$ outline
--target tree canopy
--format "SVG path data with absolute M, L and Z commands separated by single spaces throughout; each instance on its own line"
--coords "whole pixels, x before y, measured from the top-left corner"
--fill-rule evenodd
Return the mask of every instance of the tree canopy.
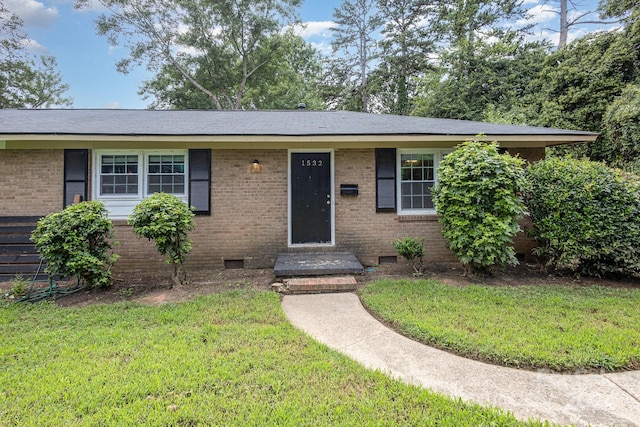
M 343 0 L 334 13 L 332 54 L 322 54 L 296 34 L 300 0 L 164 0 L 95 0 L 107 8 L 96 21 L 97 31 L 115 45 L 127 46 L 130 54 L 116 65 L 123 73 L 135 66 L 144 66 L 154 74 L 139 90 L 153 108 L 244 109 L 292 109 L 302 101 L 311 109 L 331 108 L 373 112 L 548 126 L 601 132 L 602 136 L 589 146 L 559 150 L 620 166 L 630 163 L 637 146 L 634 112 L 621 106 L 634 105 L 640 78 L 640 6 L 633 0 L 601 0 L 598 10 L 580 10 L 580 2 L 554 0 L 549 3 L 560 16 L 560 48 L 554 49 L 549 41 L 531 42 L 524 2 L 517 0 Z M 618 31 L 590 33 L 568 44 L 563 38 L 572 26 L 603 21 L 620 23 Z M 15 20 L 7 19 L 5 33 L 20 29 Z M 91 0 L 75 0 L 77 8 L 88 4 Z
M 58 106 L 69 106 L 73 103 L 70 98 L 63 96 L 70 86 L 63 83 L 62 78 L 56 69 L 57 63 L 55 58 L 50 56 L 34 56 L 29 54 L 26 49 L 27 34 L 24 30 L 22 20 L 0 3 L 0 108 L 34 108 Z
M 109 10 L 100 15 L 96 22 L 98 34 L 105 36 L 112 45 L 123 45 L 129 49 L 129 55 L 117 64 L 118 70 L 127 73 L 132 66 L 143 65 L 161 77 L 147 86 L 148 93 L 158 93 L 160 82 L 170 83 L 180 79 L 188 82 L 191 86 L 183 86 L 189 91 L 198 91 L 205 95 L 211 109 L 241 109 L 245 94 L 252 84 L 252 77 L 272 61 L 281 41 L 277 36 L 283 28 L 298 21 L 296 10 L 301 0 L 220 0 L 215 2 L 203 0 L 96 0 Z M 76 7 L 81 8 L 88 4 L 90 0 L 76 0 Z M 165 103 L 172 96 L 165 96 L 158 101 L 158 105 Z

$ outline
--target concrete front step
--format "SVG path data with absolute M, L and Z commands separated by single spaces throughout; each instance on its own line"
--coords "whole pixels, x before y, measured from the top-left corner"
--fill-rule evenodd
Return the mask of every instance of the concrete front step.
M 315 277 L 293 278 L 283 280 L 282 283 L 273 283 L 272 288 L 278 292 L 285 294 L 300 294 L 321 293 L 344 292 L 352 291 L 357 289 L 357 282 L 354 276 L 333 276 L 329 277 Z
M 277 256 L 274 268 L 274 276 L 279 277 L 323 276 L 336 275 L 362 274 L 364 269 L 362 265 L 353 253 L 284 253 Z

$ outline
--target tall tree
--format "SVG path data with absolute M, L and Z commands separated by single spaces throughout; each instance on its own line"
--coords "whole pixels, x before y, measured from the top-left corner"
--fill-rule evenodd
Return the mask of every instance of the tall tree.
M 300 37 L 289 31 L 272 37 L 279 39 L 265 44 L 265 48 L 269 46 L 276 46 L 276 50 L 262 53 L 264 57 L 271 56 L 274 57 L 247 80 L 248 84 L 240 104 L 241 108 L 256 109 L 290 109 L 302 102 L 310 109 L 323 109 L 324 105 L 318 90 L 321 64 L 319 53 Z M 203 92 L 198 90 L 173 67 L 167 65 L 150 80 L 145 82 L 140 92 L 144 97 L 154 99 L 149 107 L 164 109 L 203 109 L 210 108 L 210 98 Z M 217 90 L 212 84 L 214 80 L 211 76 L 213 69 L 204 56 L 191 58 L 190 68 L 195 78 L 211 91 Z
M 614 132 L 607 132 L 617 126 L 616 122 L 628 124 L 633 120 L 633 114 L 611 115 L 608 127 L 604 122 L 605 115 L 615 104 L 618 109 L 622 104 L 617 100 L 631 86 L 640 82 L 640 37 L 631 37 L 627 34 L 619 32 L 607 32 L 590 34 L 572 42 L 564 49 L 557 51 L 548 58 L 533 88 L 533 96 L 524 100 L 530 108 L 530 124 L 602 132 L 601 136 L 593 143 L 574 147 L 559 148 L 553 151 L 562 154 L 571 154 L 577 157 L 586 156 L 594 160 L 601 160 L 620 167 L 618 148 L 624 142 L 614 140 L 615 136 L 623 134 L 619 129 Z M 632 97 L 637 92 L 626 92 L 626 98 Z M 627 102 L 627 108 L 635 104 Z
M 511 59 L 531 49 L 537 50 L 536 45 L 525 45 L 523 35 L 529 28 L 509 29 L 506 23 L 515 21 L 526 16 L 519 0 L 435 0 L 431 10 L 430 28 L 432 36 L 437 44 L 440 72 L 439 79 L 429 79 L 431 85 L 422 88 L 426 93 L 421 96 L 416 114 L 438 117 L 477 120 L 482 119 L 482 113 L 487 104 L 501 102 L 500 97 L 508 97 L 509 93 L 496 93 L 496 87 L 505 83 L 500 78 L 508 69 Z
M 525 43 L 525 35 L 528 27 L 517 29 L 509 28 L 508 24 L 524 17 L 526 13 L 522 6 L 522 2 L 517 0 L 434 0 L 429 21 L 431 34 L 436 43 L 439 73 L 435 78 L 427 76 L 423 81 L 414 114 L 436 117 L 475 120 L 482 120 L 486 109 L 491 105 L 504 107 L 513 103 L 515 98 L 522 95 L 529 81 L 533 79 L 541 57 L 544 53 L 544 45 L 533 43 Z
M 382 22 L 376 8 L 376 0 L 343 0 L 339 8 L 334 9 L 334 21 L 336 26 L 331 28 L 334 34 L 334 39 L 332 43 L 333 53 L 341 53 L 332 64 L 342 71 L 336 74 L 343 75 L 346 80 L 340 83 L 347 91 L 359 94 L 361 111 L 369 112 L 369 98 L 367 82 L 371 62 L 378 58 L 378 53 L 376 33 L 380 29 Z
M 637 0 L 600 0 L 599 7 L 603 18 L 609 18 L 616 19 L 623 23 L 628 31 L 636 34 L 636 35 L 640 33 L 640 5 Z
M 524 120 L 525 107 L 521 100 L 532 94 L 532 85 L 536 80 L 548 55 L 549 44 L 538 42 L 524 42 L 522 38 L 512 34 L 513 39 L 506 38 L 494 43 L 477 43 L 474 55 L 467 59 L 468 66 L 464 72 L 448 67 L 441 67 L 438 73 L 423 79 L 419 88 L 420 96 L 416 99 L 413 114 L 425 116 L 475 120 L 488 120 L 492 121 L 516 120 L 521 124 Z
M 28 54 L 25 48 L 27 36 L 23 29 L 23 22 L 19 17 L 10 11 L 0 1 L 0 108 L 34 108 L 58 106 L 70 106 L 72 102 L 71 98 L 65 97 L 64 93 L 68 90 L 69 86 L 63 83 L 60 75 L 56 69 L 57 64 L 55 58 L 50 56 L 44 56 L 36 57 Z
M 640 77 L 640 52 L 637 48 L 638 41 L 628 38 L 625 34 L 614 32 L 590 34 L 572 42 L 565 49 L 557 51 L 547 58 L 533 89 L 534 96 L 527 101 L 534 108 L 531 113 L 532 120 L 538 125 L 600 132 L 603 116 L 610 103 L 621 94 L 626 86 L 638 81 Z
M 550 2 L 555 3 L 559 6 L 548 10 L 559 15 L 559 30 L 551 29 L 559 34 L 559 39 L 557 47 L 559 50 L 567 46 L 569 31 L 574 27 L 581 25 L 595 24 L 602 25 L 606 25 L 616 23 L 596 18 L 599 12 L 599 8 L 587 8 L 584 1 L 576 0 L 548 0 L 544 3 Z
M 145 64 L 150 71 L 160 74 L 170 67 L 209 99 L 209 108 L 222 109 L 236 109 L 240 108 L 252 76 L 272 60 L 277 47 L 273 43 L 278 41 L 276 35 L 287 25 L 294 23 L 297 19 L 296 9 L 301 0 L 96 0 L 109 10 L 96 21 L 98 34 L 106 36 L 112 45 L 122 44 L 129 48 L 129 56 L 117 64 L 118 70 L 125 73 L 133 66 Z M 80 8 L 89 4 L 90 0 L 76 0 L 76 7 Z
M 387 112 L 403 115 L 409 114 L 411 110 L 411 100 L 414 96 L 417 82 L 419 77 L 429 70 L 429 56 L 433 54 L 434 44 L 427 24 L 430 13 L 431 0 L 378 0 L 380 17 L 385 23 L 382 33 L 383 37 L 380 42 L 381 52 L 381 63 L 376 70 L 375 75 L 378 97 L 384 98 L 381 103 Z M 388 99 L 384 100 L 385 94 Z

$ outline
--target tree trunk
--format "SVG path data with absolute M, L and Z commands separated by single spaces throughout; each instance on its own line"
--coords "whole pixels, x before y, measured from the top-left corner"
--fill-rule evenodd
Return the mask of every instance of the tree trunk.
M 558 46 L 558 50 L 563 49 L 567 45 L 569 25 L 568 20 L 568 5 L 567 0 L 559 0 L 560 4 L 560 33 Z

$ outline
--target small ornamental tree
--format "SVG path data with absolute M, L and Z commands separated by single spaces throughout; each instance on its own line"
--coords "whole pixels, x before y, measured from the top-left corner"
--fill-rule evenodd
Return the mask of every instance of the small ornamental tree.
M 607 276 L 640 275 L 640 177 L 610 168 L 599 162 L 566 158 L 550 158 L 530 166 L 527 170 L 527 187 L 524 193 L 526 203 L 532 219 L 533 227 L 531 234 L 539 245 L 533 252 L 543 258 L 547 267 L 561 271 L 568 271 L 576 275 Z
M 449 246 L 465 267 L 468 274 L 486 274 L 493 265 L 503 267 L 507 265 L 516 265 L 517 261 L 512 245 L 514 236 L 520 229 L 518 221 L 525 211 L 523 202 L 518 195 L 523 181 L 523 160 L 506 154 L 499 154 L 497 143 L 485 143 L 473 140 L 465 142 L 455 151 L 444 158 L 438 169 L 438 182 L 433 191 L 443 235 Z
M 41 258 L 47 263 L 46 271 L 49 275 L 67 278 L 76 277 L 89 287 L 108 286 L 111 282 L 110 268 L 117 259 L 117 255 L 108 253 L 112 246 L 110 240 L 113 236 L 112 223 L 107 217 L 107 212 L 102 203 L 97 201 L 86 201 L 78 204 L 69 206 L 60 212 L 50 214 L 39 220 L 36 229 L 32 232 L 31 239 L 40 253 Z
M 166 193 L 155 193 L 137 205 L 128 219 L 129 224 L 133 225 L 134 234 L 155 241 L 155 246 L 159 253 L 167 256 L 166 262 L 172 265 L 172 282 L 178 285 L 184 282 L 184 272 L 183 265 L 190 250 L 193 242 L 187 237 L 187 233 L 195 228 L 193 209 L 174 195 Z

